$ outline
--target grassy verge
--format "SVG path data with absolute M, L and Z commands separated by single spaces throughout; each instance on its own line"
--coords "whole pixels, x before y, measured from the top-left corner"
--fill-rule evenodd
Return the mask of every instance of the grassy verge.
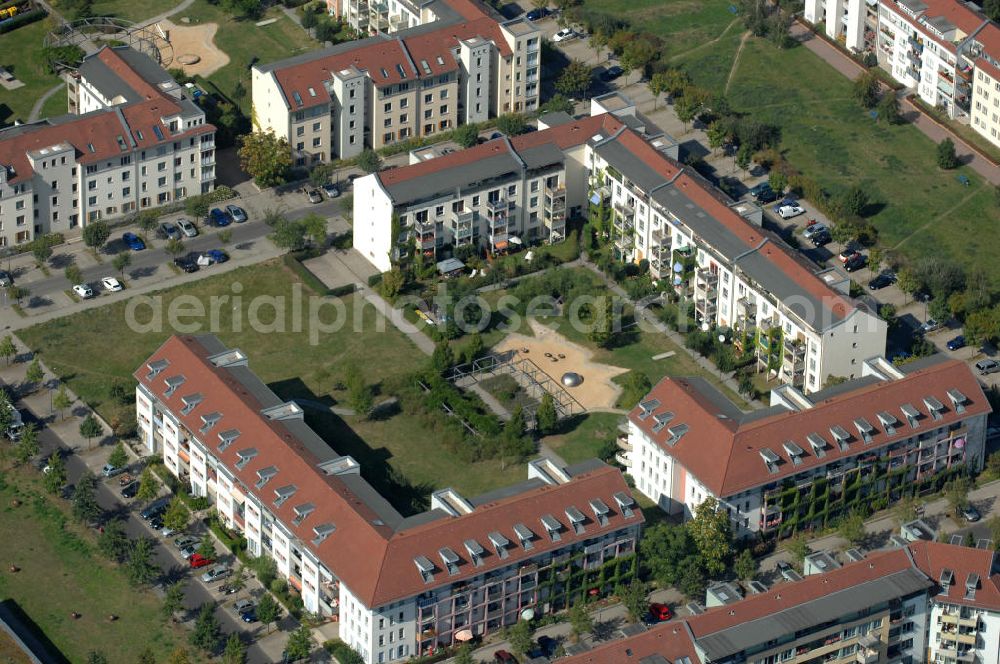
M 623 419 L 624 415 L 613 413 L 589 413 L 583 416 L 571 418 L 564 423 L 563 430 L 558 434 L 546 437 L 542 440 L 566 461 L 571 464 L 593 458 L 613 456 L 612 448 L 618 433 L 618 425 Z
M 0 36 L 0 66 L 4 67 L 26 85 L 16 90 L 0 89 L 0 127 L 13 124 L 15 120 L 28 121 L 33 104 L 47 91 L 61 82 L 59 78 L 48 71 L 42 54 L 44 38 L 48 30 L 48 20 L 41 20 L 19 28 Z M 62 113 L 66 113 L 66 95 L 63 93 L 53 96 L 62 100 Z

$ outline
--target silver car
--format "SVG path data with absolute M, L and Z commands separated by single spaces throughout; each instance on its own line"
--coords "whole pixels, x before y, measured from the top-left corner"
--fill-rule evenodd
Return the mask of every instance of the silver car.
M 198 231 L 194 224 L 190 221 L 182 218 L 177 223 L 180 228 L 182 233 L 188 238 L 192 238 L 198 236 Z
M 202 574 L 201 580 L 206 583 L 212 583 L 228 576 L 232 572 L 226 565 L 215 565 Z

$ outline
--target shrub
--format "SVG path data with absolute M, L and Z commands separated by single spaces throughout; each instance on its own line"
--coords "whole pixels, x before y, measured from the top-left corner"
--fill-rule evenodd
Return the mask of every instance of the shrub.
M 31 11 L 20 14 L 0 25 L 0 34 L 6 33 L 39 20 L 47 16 L 47 12 L 43 9 L 36 9 Z

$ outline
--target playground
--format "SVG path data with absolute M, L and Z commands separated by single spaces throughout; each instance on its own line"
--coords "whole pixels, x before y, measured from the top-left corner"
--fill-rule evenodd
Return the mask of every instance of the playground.
M 159 29 L 169 40 L 174 58 L 174 66 L 181 68 L 187 75 L 208 77 L 229 64 L 230 60 L 229 56 L 216 46 L 214 38 L 218 30 L 218 23 L 207 23 L 195 25 L 177 25 L 167 18 L 156 24 Z

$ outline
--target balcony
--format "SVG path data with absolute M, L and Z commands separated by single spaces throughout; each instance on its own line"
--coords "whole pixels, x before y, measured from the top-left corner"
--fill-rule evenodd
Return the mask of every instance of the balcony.
M 619 202 L 614 205 L 614 209 L 616 213 L 616 217 L 615 221 L 616 227 L 620 222 L 627 223 L 628 227 L 631 228 L 635 217 L 635 209 L 629 205 Z
M 563 185 L 555 188 L 545 187 L 545 208 L 552 211 L 565 211 L 566 203 L 566 189 Z

